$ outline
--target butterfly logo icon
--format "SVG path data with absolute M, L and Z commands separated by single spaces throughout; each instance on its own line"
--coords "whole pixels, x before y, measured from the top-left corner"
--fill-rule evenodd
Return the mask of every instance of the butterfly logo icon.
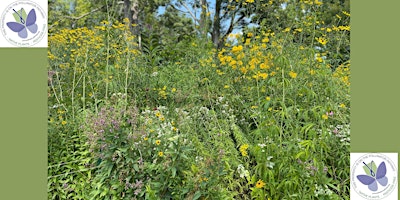
M 377 182 L 382 186 L 386 186 L 388 183 L 388 179 L 386 176 L 386 166 L 385 162 L 381 162 L 377 168 L 374 162 L 372 161 L 369 166 L 364 162 L 362 163 L 366 166 L 363 166 L 364 171 L 370 175 L 358 175 L 357 178 L 362 184 L 367 185 L 368 185 L 369 190 L 373 191 L 377 191 L 378 190 L 378 186 Z
M 15 19 L 18 22 L 8 22 L 7 25 L 12 31 L 17 32 L 18 32 L 18 36 L 21 38 L 27 38 L 28 34 L 27 30 L 34 34 L 38 31 L 38 27 L 36 23 L 36 14 L 35 9 L 31 9 L 27 16 L 26 11 L 22 8 L 18 13 L 14 8 L 13 11 L 14 11 L 13 15 Z

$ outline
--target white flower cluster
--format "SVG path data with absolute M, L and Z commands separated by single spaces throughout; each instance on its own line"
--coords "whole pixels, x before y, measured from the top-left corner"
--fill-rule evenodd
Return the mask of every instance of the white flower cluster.
M 331 196 L 333 193 L 328 187 L 327 185 L 324 185 L 324 188 L 323 186 L 315 185 L 314 195 L 315 197 L 322 196 Z
M 246 178 L 249 182 L 250 180 L 250 174 L 248 170 L 246 170 L 242 164 L 239 164 L 237 170 L 239 174 L 239 176 L 242 178 Z
M 336 125 L 335 127 L 331 126 L 330 128 L 331 128 L 330 134 L 334 134 L 335 135 L 339 138 L 342 143 L 348 146 L 350 145 L 350 124 L 347 124 L 343 125 Z

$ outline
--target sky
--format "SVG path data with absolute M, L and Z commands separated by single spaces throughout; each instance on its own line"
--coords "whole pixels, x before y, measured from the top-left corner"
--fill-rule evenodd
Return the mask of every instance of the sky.
M 211 17 L 213 16 L 213 12 L 215 8 L 216 0 L 207 0 L 209 8 L 209 9 L 211 12 Z M 158 10 L 158 15 L 163 14 L 165 11 L 165 7 L 161 6 Z M 233 33 L 240 33 L 243 32 L 239 29 L 235 29 L 234 28 Z M 183 11 L 187 12 L 186 8 L 182 6 L 182 7 L 177 8 Z M 221 25 L 225 26 L 228 26 L 230 22 L 228 21 L 227 21 Z M 200 18 L 200 12 L 197 12 L 196 15 L 197 15 L 196 18 Z M 186 13 L 187 17 L 191 18 L 192 20 L 192 16 L 188 13 Z
M 211 17 L 212 17 L 214 9 L 215 9 L 216 0 L 207 0 L 209 7 L 210 12 L 211 10 Z M 159 15 L 165 12 L 165 6 L 164 8 L 163 6 L 158 9 L 158 15 Z M 234 29 L 232 33 L 242 33 L 242 30 L 240 29 Z M 225 21 L 222 25 L 226 27 L 229 26 L 230 21 Z M 179 9 L 183 11 L 187 11 L 186 8 L 182 7 L 179 7 Z M 282 8 L 284 9 L 286 8 L 286 4 L 282 4 Z M 192 18 L 190 15 L 191 14 L 186 13 L 187 17 Z M 200 13 L 198 12 L 196 17 L 198 18 L 200 17 Z M 255 26 L 254 24 L 250 24 L 249 27 Z

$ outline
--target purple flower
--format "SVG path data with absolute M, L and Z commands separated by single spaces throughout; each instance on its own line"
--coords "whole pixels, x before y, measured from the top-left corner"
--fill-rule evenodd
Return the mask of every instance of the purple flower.
M 298 164 L 303 164 L 303 162 L 299 159 L 297 159 Z
M 143 184 L 142 180 L 137 180 L 136 179 L 135 188 L 142 188 Z
M 138 195 L 141 191 L 141 189 L 136 189 L 134 192 L 135 195 Z
M 313 166 L 311 166 L 311 170 L 317 171 L 317 167 Z
M 324 165 L 323 171 L 325 174 L 328 170 L 329 169 L 325 166 Z

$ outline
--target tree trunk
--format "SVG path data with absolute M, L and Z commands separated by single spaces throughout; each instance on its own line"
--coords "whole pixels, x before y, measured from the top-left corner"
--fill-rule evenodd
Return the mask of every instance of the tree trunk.
M 219 48 L 221 47 L 220 34 L 221 25 L 220 16 L 222 0 L 216 0 L 215 13 L 214 19 L 213 22 L 212 37 L 213 45 L 214 43 L 215 47 Z
M 138 44 L 140 49 L 141 47 L 141 35 L 139 21 L 139 1 L 137 0 L 133 0 L 130 9 L 132 13 L 131 18 L 132 19 L 131 23 L 134 24 L 133 31 L 132 31 L 134 35 L 136 35 L 138 39 Z

